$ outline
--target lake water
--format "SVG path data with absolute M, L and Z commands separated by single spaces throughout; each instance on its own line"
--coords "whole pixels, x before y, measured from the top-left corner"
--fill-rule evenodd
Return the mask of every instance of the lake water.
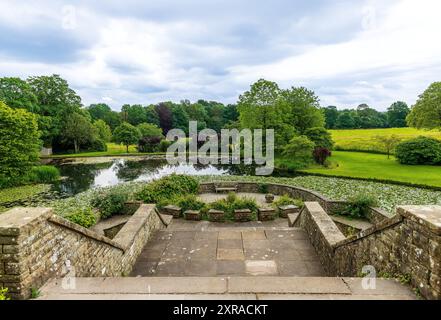
M 242 176 L 255 174 L 255 166 L 237 165 L 217 165 L 187 164 L 171 165 L 164 159 L 129 160 L 125 159 L 113 159 L 109 162 L 99 163 L 84 163 L 58 164 L 63 179 L 54 185 L 54 190 L 65 196 L 71 196 L 89 189 L 93 188 L 113 186 L 123 182 L 136 181 L 149 181 L 172 173 L 192 175 L 240 175 Z M 278 171 L 272 175 L 281 175 Z

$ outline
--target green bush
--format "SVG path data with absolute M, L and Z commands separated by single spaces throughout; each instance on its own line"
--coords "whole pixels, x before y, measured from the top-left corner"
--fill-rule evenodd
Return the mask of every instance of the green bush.
M 307 136 L 309 140 L 310 140 L 315 143 L 315 147 L 321 148 L 325 148 L 329 150 L 332 150 L 334 143 L 331 136 L 330 132 L 328 132 L 325 128 L 321 127 L 316 127 L 314 128 L 310 128 L 305 131 L 305 136 Z
M 8 290 L 8 288 L 4 288 L 0 287 L 0 301 L 10 300 L 11 299 L 7 296 Z
M 176 196 L 172 197 L 172 198 L 167 200 L 163 200 L 157 205 L 159 208 L 163 207 L 167 205 L 175 205 L 181 208 L 184 212 L 188 210 L 203 210 L 205 206 L 205 203 L 197 199 L 196 195 L 192 194 L 188 194 L 190 195 Z
M 198 190 L 199 186 L 198 182 L 195 178 L 185 175 L 181 175 L 173 174 L 162 178 L 158 180 L 153 181 L 147 185 L 139 192 L 135 196 L 137 200 L 141 200 L 147 203 L 158 203 L 176 196 L 191 194 L 196 194 Z
M 39 138 L 40 134 L 38 130 L 37 119 L 36 115 L 29 112 L 23 109 L 13 109 L 9 107 L 0 100 L 0 188 L 14 186 L 22 184 L 23 177 L 25 177 L 35 163 L 39 161 L 40 142 Z
M 303 207 L 303 201 L 299 199 L 294 199 L 290 197 L 287 195 L 283 195 L 273 202 L 273 206 L 276 208 L 278 208 L 280 206 L 295 205 L 299 207 Z
M 104 152 L 107 151 L 107 145 L 105 141 L 101 139 L 94 139 L 90 144 L 90 146 L 88 146 L 87 150 L 90 151 Z
M 248 209 L 252 211 L 253 215 L 253 219 L 255 219 L 258 207 L 257 203 L 254 199 L 245 197 L 240 198 L 233 194 L 229 194 L 228 198 L 218 200 L 210 204 L 209 208 L 217 210 L 225 211 L 226 219 L 229 220 L 234 220 L 234 210 Z
M 416 138 L 405 141 L 398 144 L 396 148 L 396 156 L 398 160 L 401 164 L 416 165 L 433 165 L 441 163 L 441 142 L 433 138 L 421 136 Z
M 86 228 L 90 228 L 92 226 L 96 224 L 97 220 L 96 216 L 92 210 L 93 209 L 87 208 L 79 208 L 75 210 L 65 218 L 70 221 Z
M 161 140 L 161 142 L 159 144 L 158 148 L 159 152 L 166 152 L 168 148 L 172 143 L 173 142 L 163 139 L 165 140 Z
M 347 206 L 342 210 L 341 215 L 348 216 L 352 218 L 367 218 L 369 211 L 369 207 L 374 207 L 378 205 L 378 201 L 372 196 L 364 194 L 359 194 L 349 199 Z
M 30 173 L 29 174 L 29 181 L 33 183 L 51 183 L 59 180 L 60 176 L 60 172 L 59 171 L 56 167 L 50 166 L 36 166 L 38 167 L 33 167 Z
M 91 201 L 92 206 L 98 209 L 100 213 L 101 218 L 105 219 L 115 215 L 119 214 L 123 211 L 125 203 L 128 201 L 128 193 L 117 190 L 112 190 L 108 192 L 100 195 Z

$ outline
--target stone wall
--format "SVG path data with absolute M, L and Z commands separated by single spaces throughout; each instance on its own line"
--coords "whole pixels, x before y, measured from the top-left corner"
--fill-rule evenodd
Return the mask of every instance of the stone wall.
M 300 224 L 307 232 L 311 241 L 319 256 L 326 272 L 331 276 L 360 276 L 363 266 L 369 265 L 374 267 L 378 275 L 387 274 L 392 276 L 401 275 L 410 275 L 412 286 L 418 289 L 423 296 L 429 299 L 441 299 L 441 206 L 405 206 L 397 208 L 397 214 L 393 217 L 382 221 L 352 237 L 345 239 L 343 235 L 318 203 L 306 203 L 300 218 Z
M 136 259 L 154 230 L 164 227 L 161 221 L 154 209 L 154 205 L 141 205 L 112 241 L 107 238 L 64 219 L 54 214 L 50 208 L 16 208 L 5 213 L 0 216 L 0 287 L 7 287 L 13 298 L 22 299 L 28 298 L 32 288 L 38 288 L 49 279 L 54 277 L 73 276 L 84 277 L 107 276 L 120 276 L 129 273 Z
M 299 187 L 279 184 L 265 184 L 268 188 L 268 192 L 277 195 L 288 195 L 293 198 L 298 198 L 304 201 L 314 202 L 318 202 L 325 211 L 329 214 L 334 214 L 340 211 L 348 202 L 331 200 L 316 192 Z M 201 183 L 199 189 L 199 193 L 214 193 L 216 186 L 229 185 L 235 184 L 238 188 L 237 192 L 254 193 L 259 193 L 261 184 L 250 182 L 215 182 L 211 183 Z M 377 223 L 389 218 L 391 216 L 382 210 L 377 208 L 370 208 L 368 215 L 369 222 Z

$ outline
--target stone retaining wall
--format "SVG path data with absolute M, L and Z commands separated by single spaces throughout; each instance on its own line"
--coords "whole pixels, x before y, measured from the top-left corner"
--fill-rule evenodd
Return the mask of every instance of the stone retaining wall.
M 16 208 L 5 213 L 0 216 L 0 287 L 7 287 L 13 298 L 24 299 L 30 296 L 31 288 L 38 288 L 51 278 L 69 276 L 87 277 L 104 276 L 121 276 L 129 273 L 135 261 L 154 230 L 164 227 L 154 209 L 154 205 L 141 205 L 116 236 L 111 240 L 94 232 L 66 220 L 56 215 L 48 208 Z
M 429 299 L 441 299 L 441 206 L 405 206 L 397 208 L 397 214 L 352 237 L 346 239 L 329 216 L 325 212 L 318 203 L 312 203 L 306 202 L 300 217 L 300 224 L 307 232 L 311 241 L 319 256 L 326 272 L 331 276 L 359 276 L 364 266 L 370 265 L 374 267 L 378 275 L 387 274 L 392 276 L 401 275 L 410 275 L 412 286 L 418 289 L 422 296 Z
M 293 198 L 299 198 L 304 201 L 317 202 L 322 206 L 328 214 L 333 214 L 340 211 L 348 202 L 331 200 L 316 192 L 299 187 L 279 184 L 264 184 L 268 187 L 268 192 L 277 195 L 288 195 Z M 234 182 L 237 187 L 237 192 L 254 193 L 259 193 L 262 184 L 250 182 Z M 378 208 L 370 208 L 368 215 L 369 222 L 377 223 L 389 218 L 391 217 L 384 211 Z M 215 186 L 230 185 L 234 183 L 232 182 L 213 182 L 211 183 L 201 183 L 199 189 L 199 193 L 216 193 Z

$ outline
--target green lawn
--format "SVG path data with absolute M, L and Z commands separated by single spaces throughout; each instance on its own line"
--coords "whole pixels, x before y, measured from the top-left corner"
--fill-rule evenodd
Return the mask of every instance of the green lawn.
M 337 150 L 359 151 L 380 152 L 385 152 L 384 148 L 375 141 L 375 136 L 385 136 L 396 135 L 404 140 L 423 135 L 441 139 L 441 132 L 436 130 L 430 131 L 419 130 L 412 128 L 390 128 L 388 129 L 366 129 L 344 130 L 330 130 L 333 140 L 335 141 Z
M 360 178 L 380 180 L 386 180 L 418 185 L 423 185 L 441 187 L 441 166 L 430 166 L 420 165 L 416 166 L 400 165 L 392 156 L 390 160 L 384 155 L 355 152 L 348 152 L 334 151 L 333 155 L 330 159 L 332 163 L 331 168 L 315 167 L 302 171 L 309 173 L 320 174 L 330 176 L 334 176 Z
M 75 154 L 69 153 L 71 154 L 53 154 L 55 155 L 48 157 L 51 158 L 64 158 L 87 157 L 97 157 L 107 156 L 130 155 L 143 155 L 148 153 L 139 153 L 137 150 L 135 145 L 129 146 L 129 154 L 127 154 L 125 146 L 113 143 L 107 143 L 107 146 L 108 150 L 103 152 L 84 152 Z

